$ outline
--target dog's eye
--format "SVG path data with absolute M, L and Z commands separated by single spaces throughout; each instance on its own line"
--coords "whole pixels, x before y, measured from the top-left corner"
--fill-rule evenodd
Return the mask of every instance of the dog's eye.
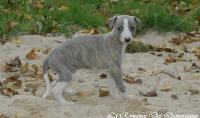
M 117 30 L 122 31 L 123 29 L 123 27 L 121 26 L 117 28 L 119 29 Z
M 130 30 L 132 30 L 132 31 L 136 29 L 134 28 L 136 27 L 130 26 Z

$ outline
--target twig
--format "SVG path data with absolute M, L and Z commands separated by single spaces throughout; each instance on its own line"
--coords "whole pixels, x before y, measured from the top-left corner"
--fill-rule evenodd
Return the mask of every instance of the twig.
M 154 75 L 161 74 L 161 73 L 166 74 L 173 78 L 180 80 L 181 80 L 180 76 L 176 77 L 177 76 L 173 75 L 170 73 L 164 71 L 160 71 L 160 72 L 150 74 L 152 75 L 150 76 Z

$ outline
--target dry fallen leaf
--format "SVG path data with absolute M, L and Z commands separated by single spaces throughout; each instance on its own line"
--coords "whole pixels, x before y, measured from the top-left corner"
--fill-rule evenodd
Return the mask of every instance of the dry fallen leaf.
M 28 88 L 24 88 L 25 93 L 26 92 L 29 92 L 31 90 Z
M 135 82 L 133 77 L 127 77 L 123 79 L 125 82 L 132 84 Z
M 109 91 L 107 90 L 105 90 L 99 89 L 99 97 L 109 96 L 107 95 L 109 95 Z
M 13 84 L 14 88 L 18 88 L 17 89 L 21 88 L 22 84 L 22 81 L 20 80 L 18 80 L 14 83 Z
M 30 82 L 37 81 L 39 79 L 37 78 L 27 78 L 23 80 L 25 81 L 23 82 Z
M 95 35 L 99 34 L 99 31 L 96 29 L 92 30 L 91 33 L 93 35 Z
M 177 95 L 176 94 L 172 94 L 171 97 L 174 99 L 178 99 Z
M 8 82 L 13 82 L 18 80 L 19 76 L 20 75 L 12 75 L 14 76 L 10 76 L 5 80 Z
M 179 58 L 183 58 L 184 54 L 185 53 L 181 53 L 178 57 Z
M 102 79 L 106 79 L 107 77 L 107 75 L 105 74 L 101 74 L 100 77 Z
M 10 31 L 13 27 L 17 26 L 17 23 L 15 22 L 10 21 L 12 22 L 7 22 L 7 29 Z
M 9 118 L 9 117 L 2 114 L 1 113 L 0 118 Z
M 142 84 L 142 80 L 141 79 L 137 79 L 134 83 L 138 84 Z
M 160 91 L 168 91 L 172 89 L 172 86 L 168 83 L 164 83 L 160 89 Z
M 32 67 L 35 71 L 34 73 L 37 73 L 39 69 L 39 67 L 35 64 L 33 64 Z
M 189 90 L 188 91 L 192 94 L 190 95 L 199 94 L 199 90 L 191 89 Z
M 38 1 L 35 1 L 33 5 L 34 8 L 39 9 L 43 9 L 43 7 L 44 7 L 42 3 Z
M 79 31 L 79 33 L 85 34 L 89 34 L 90 32 L 90 30 L 82 30 L 84 31 Z
M 38 59 L 39 57 L 40 56 L 36 55 L 34 49 L 30 51 L 26 56 L 26 58 L 31 59 Z
M 50 48 L 45 49 L 47 50 L 41 51 L 45 54 L 47 54 L 52 50 Z
M 186 66 L 184 66 L 184 70 L 185 72 L 189 72 L 193 69 Z
M 5 94 L 7 94 L 9 96 L 19 95 L 18 91 L 15 91 L 15 90 L 11 88 L 7 88 Z
M 22 41 L 19 37 L 15 37 L 12 41 L 12 43 L 16 44 L 20 44 Z
M 42 74 L 34 73 L 27 73 L 29 74 L 25 74 L 24 76 L 28 76 L 34 78 L 42 78 L 43 75 Z
M 192 74 L 192 76 L 197 78 L 200 77 L 200 73 L 196 73 Z
M 18 111 L 14 117 L 15 118 L 25 118 L 24 114 L 19 112 Z
M 145 98 L 141 101 L 147 102 L 148 100 L 149 99 Z
M 183 42 L 182 41 L 180 38 L 171 38 L 173 39 L 169 42 L 175 43 L 173 44 L 179 45 Z
M 15 57 L 14 61 L 12 58 L 10 61 L 11 62 L 6 63 L 6 66 L 17 67 L 15 66 L 20 67 L 21 67 L 22 64 L 20 59 L 19 56 Z
M 5 34 L 4 34 L 1 39 L 0 42 L 3 44 L 7 42 L 8 40 Z
M 61 10 L 66 11 L 69 9 L 67 6 L 63 6 L 63 5 L 59 8 L 57 9 Z
M 76 94 L 76 95 L 80 96 L 84 96 L 84 94 L 83 93 L 78 91 Z
M 25 73 L 28 69 L 29 63 L 27 62 L 26 61 L 25 66 L 24 64 L 21 68 L 21 73 Z
M 140 91 L 139 94 L 146 97 L 153 97 L 158 96 L 156 90 L 152 90 L 152 91 L 145 93 L 144 93 Z
M 3 69 L 4 72 L 17 72 L 19 70 L 15 67 L 7 66 L 6 65 Z

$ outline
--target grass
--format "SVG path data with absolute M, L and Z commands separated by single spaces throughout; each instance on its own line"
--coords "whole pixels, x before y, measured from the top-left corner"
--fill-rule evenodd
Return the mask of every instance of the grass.
M 147 3 L 142 0 L 122 0 L 113 4 L 110 0 L 36 0 L 32 1 L 26 0 L 2 0 L 0 3 L 0 38 L 4 35 L 8 37 L 12 37 L 18 35 L 19 32 L 27 32 L 27 34 L 45 34 L 50 33 L 57 34 L 62 33 L 68 36 L 70 36 L 75 32 L 81 29 L 87 29 L 98 28 L 102 26 L 106 26 L 106 22 L 108 18 L 118 14 L 126 14 L 133 15 L 139 18 L 143 21 L 142 30 L 153 29 L 160 31 L 169 31 L 173 30 L 176 31 L 187 32 L 192 31 L 195 27 L 199 27 L 200 23 L 194 23 L 200 15 L 200 10 L 198 10 L 191 15 L 192 16 L 185 20 L 182 20 L 187 16 L 188 12 L 181 14 L 177 13 L 174 9 L 169 9 L 168 3 L 170 5 L 173 0 L 164 0 L 163 2 L 156 0 L 153 2 L 149 2 Z M 194 4 L 190 0 L 177 0 L 179 4 L 182 1 L 183 1 L 187 4 L 186 7 Z M 8 25 L 9 22 L 13 22 L 18 24 L 16 26 L 10 27 Z
M 149 46 L 141 42 L 134 42 L 130 44 L 127 46 L 126 52 L 130 53 L 141 52 L 148 52 L 150 50 Z

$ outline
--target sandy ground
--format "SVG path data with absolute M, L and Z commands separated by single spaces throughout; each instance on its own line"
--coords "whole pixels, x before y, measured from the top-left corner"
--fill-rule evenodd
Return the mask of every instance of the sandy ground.
M 79 90 L 83 92 L 84 96 L 75 96 L 65 95 L 65 99 L 74 101 L 74 105 L 64 106 L 60 105 L 54 98 L 52 94 L 44 100 L 41 96 L 42 96 L 45 90 L 45 82 L 41 79 L 34 81 L 24 82 L 24 80 L 31 78 L 29 77 L 21 75 L 19 79 L 23 81 L 22 87 L 18 90 L 20 94 L 10 97 L 5 96 L 0 94 L 0 115 L 3 114 L 10 117 L 39 118 L 56 118 L 54 117 L 63 118 L 80 118 L 78 117 L 87 118 L 106 118 L 107 115 L 112 112 L 118 113 L 127 112 L 130 114 L 143 114 L 151 112 L 158 112 L 160 113 L 171 112 L 175 114 L 200 114 L 200 94 L 191 95 L 189 91 L 191 89 L 200 90 L 200 76 L 193 76 L 194 72 L 184 72 L 184 66 L 191 67 L 192 62 L 179 62 L 166 65 L 163 63 L 168 56 L 169 52 L 156 52 L 156 54 L 163 54 L 163 56 L 152 55 L 149 51 L 148 53 L 144 53 L 126 54 L 126 58 L 124 62 L 122 70 L 125 76 L 128 75 L 142 80 L 142 84 L 133 84 L 125 83 L 127 89 L 127 93 L 135 95 L 138 99 L 126 100 L 122 100 L 112 99 L 111 96 L 99 97 L 98 89 L 107 89 L 107 79 L 99 79 L 99 72 L 95 70 L 81 70 L 76 73 L 72 82 L 67 88 Z M 63 37 L 45 37 L 32 35 L 30 36 L 22 36 L 18 37 L 23 41 L 19 44 L 14 44 L 10 42 L 0 46 L 0 66 L 1 70 L 0 75 L 0 80 L 3 80 L 15 73 L 11 72 L 3 72 L 3 68 L 7 62 L 17 56 L 19 56 L 23 64 L 27 62 L 31 64 L 37 64 L 41 69 L 43 61 L 46 55 L 41 52 L 49 48 L 53 48 L 66 39 Z M 160 34 L 156 32 L 147 32 L 147 33 L 138 37 L 142 42 L 156 46 L 156 45 L 160 46 L 163 45 L 163 41 L 166 43 L 167 47 L 178 47 L 167 41 L 181 34 L 171 33 Z M 41 57 L 34 60 L 27 59 L 25 55 L 34 48 L 38 48 L 41 51 L 36 53 Z M 155 89 L 156 89 L 158 96 L 154 97 L 145 97 L 139 94 L 139 90 L 145 93 Z M 200 65 L 200 61 L 191 53 L 186 53 L 183 58 L 188 60 L 191 59 L 198 65 Z M 154 75 L 150 75 L 154 72 L 159 72 L 161 71 L 165 71 L 177 77 L 180 76 L 181 80 L 176 79 L 166 74 L 161 73 Z M 186 45 L 190 48 L 196 47 L 200 45 L 200 41 Z M 27 92 L 22 91 L 26 87 L 37 92 L 35 96 L 34 96 L 31 91 Z M 179 99 L 174 99 L 170 96 L 175 93 Z M 167 87 L 171 90 L 167 91 L 162 91 L 160 90 Z M 137 68 L 143 68 L 144 72 Z M 142 99 L 147 99 L 147 102 L 146 102 Z M 27 73 L 32 70 L 30 66 L 30 69 Z

